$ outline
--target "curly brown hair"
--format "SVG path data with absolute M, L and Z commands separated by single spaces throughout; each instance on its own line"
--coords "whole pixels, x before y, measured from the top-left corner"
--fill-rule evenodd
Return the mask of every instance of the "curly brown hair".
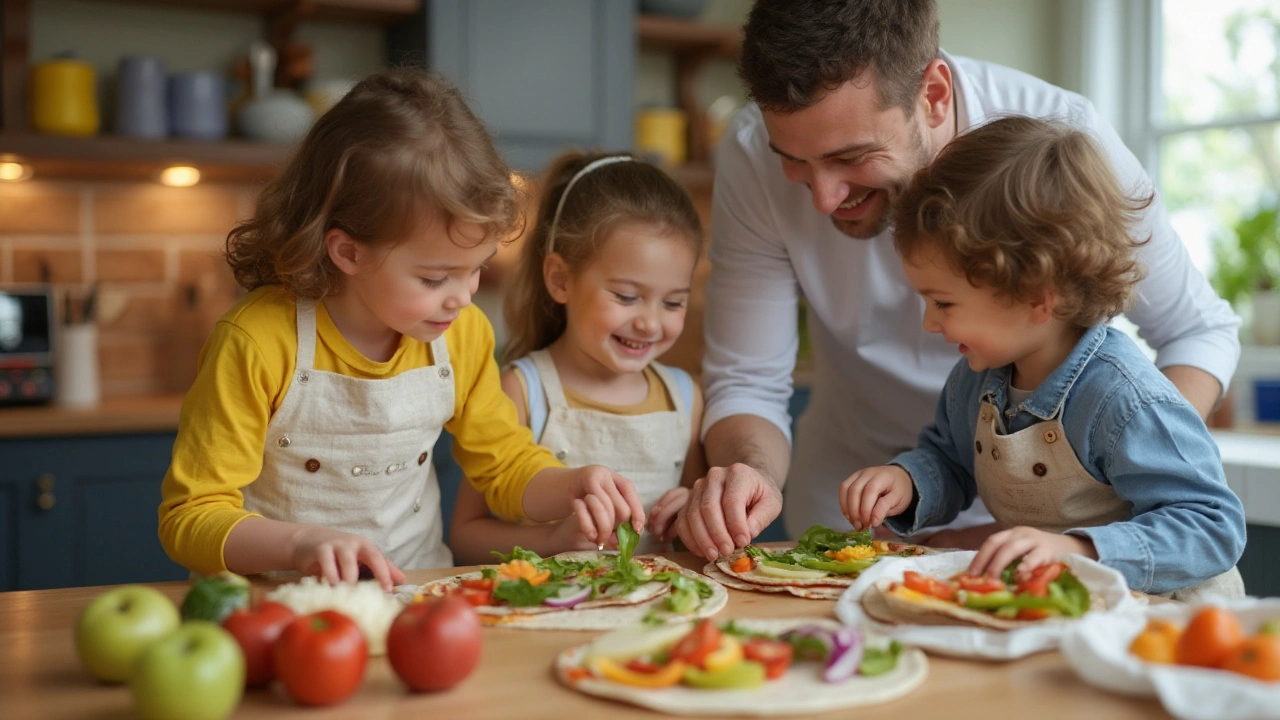
M 280 176 L 260 193 L 253 217 L 237 225 L 228 235 L 225 254 L 238 283 L 248 291 L 267 284 L 281 284 L 300 297 L 321 298 L 340 290 L 342 274 L 328 257 L 324 234 L 336 227 L 362 243 L 386 246 L 402 240 L 429 215 L 443 216 L 449 228 L 459 221 L 478 224 L 489 238 L 497 234 L 509 240 L 520 220 L 521 199 L 508 167 L 494 147 L 491 137 L 454 86 L 439 75 L 407 68 L 382 72 L 365 78 L 312 126 Z M 448 232 L 451 240 L 458 243 L 458 233 Z
M 1003 117 L 960 136 L 944 147 L 935 161 L 915 175 L 894 209 L 895 245 L 903 258 L 913 258 L 923 251 L 936 251 L 974 286 L 992 289 L 997 296 L 1016 302 L 1036 302 L 1051 288 L 1060 296 L 1054 315 L 1078 326 L 1089 327 L 1124 312 L 1143 273 L 1135 251 L 1150 238 L 1135 240 L 1130 234 L 1142 212 L 1154 201 L 1153 193 L 1135 194 L 1122 188 L 1105 156 L 1087 134 L 1063 124 L 1025 117 Z
M 939 22 L 935 0 L 757 0 L 747 17 L 738 71 L 751 99 L 766 111 L 788 114 L 815 104 L 828 92 L 870 71 L 876 80 L 883 108 L 903 107 L 910 118 L 925 69 L 939 53 Z
M 683 240 L 699 256 L 702 249 L 702 225 L 695 206 L 684 188 L 658 167 L 635 159 L 599 166 L 580 176 L 565 199 L 555 230 L 554 251 L 562 257 L 572 273 L 578 272 L 591 262 L 615 229 L 627 223 L 642 223 L 653 227 L 655 233 Z M 571 179 L 588 164 L 611 155 L 571 151 L 554 160 L 542 177 L 542 193 L 534 226 L 524 242 L 514 283 L 504 300 L 504 317 L 510 336 L 502 356 L 505 363 L 551 345 L 565 330 L 567 322 L 565 307 L 552 298 L 545 284 L 543 270 L 548 248 L 548 235 L 557 207 Z

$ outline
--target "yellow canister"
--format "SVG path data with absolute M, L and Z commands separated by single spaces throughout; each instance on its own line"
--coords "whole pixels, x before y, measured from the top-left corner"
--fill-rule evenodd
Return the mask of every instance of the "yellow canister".
M 653 153 L 660 157 L 662 163 L 671 166 L 679 166 L 687 160 L 687 116 L 682 110 L 668 108 L 647 108 L 637 112 L 635 120 L 635 142 L 636 150 L 641 153 Z
M 31 124 L 37 133 L 73 136 L 92 136 L 98 132 L 100 122 L 96 94 L 96 80 L 94 67 L 86 62 L 70 59 L 56 59 L 37 64 L 32 68 L 31 81 Z

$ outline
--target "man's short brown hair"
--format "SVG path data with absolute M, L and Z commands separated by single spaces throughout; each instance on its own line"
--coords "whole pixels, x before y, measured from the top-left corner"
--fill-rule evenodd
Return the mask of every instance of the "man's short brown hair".
M 738 71 L 752 100 L 767 112 L 792 113 L 814 104 L 827 93 L 869 71 L 874 78 L 884 107 L 903 107 L 911 116 L 915 97 L 926 66 L 939 55 L 939 25 L 935 0 L 756 0 L 744 27 L 744 40 Z
M 934 252 L 972 284 L 1014 302 L 1035 302 L 1051 290 L 1059 294 L 1055 316 L 1087 328 L 1124 311 L 1143 272 L 1135 256 L 1137 246 L 1147 241 L 1131 239 L 1132 228 L 1154 197 L 1150 194 L 1138 194 L 1121 187 L 1108 160 L 1088 134 L 1059 123 L 1018 116 L 998 119 L 959 136 L 945 147 L 934 162 L 918 172 L 900 198 L 894 212 L 895 244 L 900 254 L 909 261 L 924 252 Z

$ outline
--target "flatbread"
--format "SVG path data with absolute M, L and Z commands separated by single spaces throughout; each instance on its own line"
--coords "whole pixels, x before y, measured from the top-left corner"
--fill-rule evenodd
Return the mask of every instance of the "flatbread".
M 757 584 L 739 579 L 725 573 L 714 563 L 707 563 L 703 570 L 703 574 L 724 586 L 739 590 L 772 593 L 788 593 L 805 599 L 832 600 L 838 599 L 845 589 L 837 586 L 805 586 L 771 585 Z
M 710 585 L 713 596 L 703 599 L 696 611 L 686 614 L 674 613 L 664 608 L 671 586 L 664 582 L 645 583 L 626 595 L 598 598 L 583 602 L 572 608 L 557 608 L 543 605 L 526 607 L 502 606 L 480 606 L 475 608 L 483 625 L 531 629 L 593 630 L 611 629 L 638 622 L 651 615 L 667 619 L 700 619 L 714 615 L 727 604 L 728 594 L 717 582 L 662 557 L 645 555 L 633 558 L 645 564 L 654 572 L 674 571 Z M 447 594 L 461 585 L 462 580 L 481 577 L 481 572 L 473 572 L 429 582 L 421 586 L 407 588 L 405 594 L 421 593 L 426 596 L 438 597 Z M 593 551 L 562 553 L 556 557 L 569 561 L 596 560 L 601 554 Z
M 584 644 L 564 651 L 556 659 L 554 668 L 557 678 L 568 687 L 586 694 L 620 701 L 674 715 L 733 715 L 763 717 L 817 713 L 887 702 L 908 694 L 923 682 L 928 673 L 928 662 L 924 653 L 915 648 L 904 648 L 898 658 L 897 666 L 889 673 L 873 677 L 855 676 L 842 683 L 826 683 L 821 679 L 822 663 L 803 662 L 792 665 L 782 678 L 768 681 L 760 688 L 732 690 L 704 690 L 681 685 L 658 689 L 630 687 L 595 677 L 572 679 L 573 671 L 581 666 L 590 645 Z M 747 630 L 778 634 L 802 625 L 820 624 L 832 629 L 839 628 L 833 620 L 799 619 L 735 619 L 733 623 Z
M 876 582 L 862 597 L 863 610 L 871 617 L 882 622 L 901 624 L 934 625 L 971 625 L 998 630 L 1012 630 L 1071 622 L 1076 618 L 1058 617 L 1035 620 L 1007 619 L 930 596 L 906 597 L 892 591 L 893 582 L 887 579 Z M 1100 595 L 1090 589 L 1090 611 L 1105 611 L 1107 601 Z
M 739 549 L 730 555 L 721 557 L 714 562 L 715 566 L 725 574 L 756 586 L 785 586 L 798 588 L 805 587 L 847 588 L 855 582 L 858 575 L 831 575 L 826 577 L 813 579 L 793 578 L 780 578 L 762 574 L 756 566 L 746 572 L 735 571 L 731 563 L 747 555 L 745 549 Z M 901 547 L 905 551 L 913 551 L 914 555 L 922 555 L 934 553 L 933 549 L 922 546 L 893 542 L 893 546 Z M 877 556 L 878 558 L 899 557 L 899 554 Z

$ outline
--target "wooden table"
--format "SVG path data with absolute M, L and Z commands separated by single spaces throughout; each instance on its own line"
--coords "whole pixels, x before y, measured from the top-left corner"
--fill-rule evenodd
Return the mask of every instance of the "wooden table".
M 658 717 L 659 713 L 584 695 L 560 686 L 551 673 L 552 660 L 562 649 L 588 641 L 596 633 L 486 628 L 482 661 L 474 674 L 453 690 L 433 695 L 407 693 L 383 656 L 371 659 L 364 684 L 354 697 L 335 707 L 320 709 L 296 707 L 279 689 L 248 691 L 233 718 L 378 719 L 444 720 L 571 718 L 575 720 L 619 720 Z M 1041 720 L 1056 718 L 1168 718 L 1155 700 L 1140 700 L 1109 694 L 1081 682 L 1058 653 L 1045 653 L 1011 663 L 989 663 L 932 657 L 926 683 L 908 696 L 885 704 L 810 717 L 906 720 L 910 718 L 981 719 L 1026 717 Z M 133 717 L 127 687 L 99 685 L 79 665 L 74 651 L 72 628 L 80 610 L 105 588 L 72 589 L 0 593 L 0 716 L 9 720 L 80 718 L 123 720 Z M 834 602 L 729 590 L 729 605 L 718 617 L 833 617 Z M 457 569 L 413 571 L 409 581 L 419 582 L 455 573 Z M 186 593 L 187 583 L 156 583 L 163 592 L 178 601 Z M 676 553 L 669 557 L 691 568 L 702 567 L 692 554 Z

